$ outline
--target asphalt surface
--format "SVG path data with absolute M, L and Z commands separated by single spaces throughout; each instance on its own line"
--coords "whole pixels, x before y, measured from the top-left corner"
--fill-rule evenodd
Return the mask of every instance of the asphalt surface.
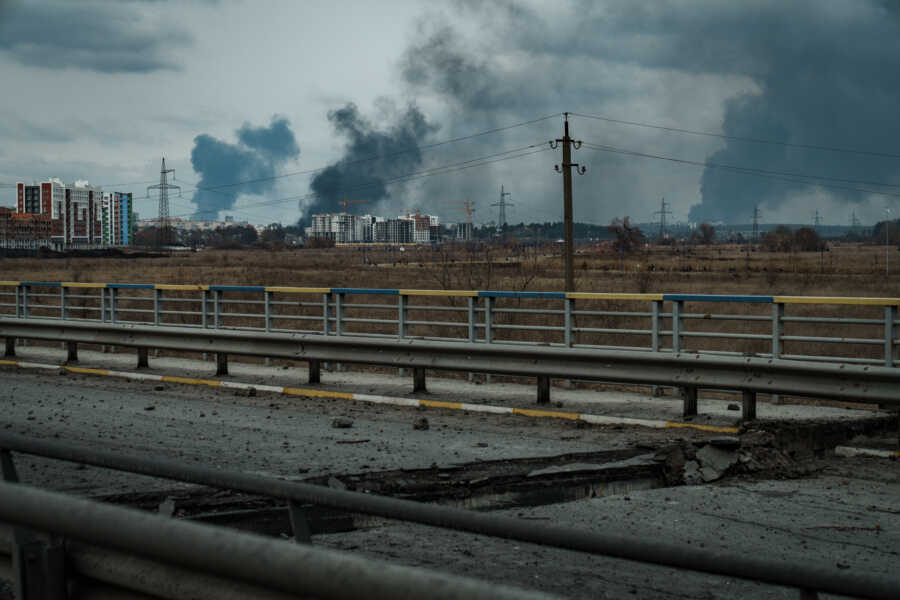
M 462 464 L 477 461 L 654 446 L 681 440 L 698 441 L 715 435 L 691 430 L 659 430 L 618 426 L 584 427 L 562 420 L 372 405 L 344 400 L 311 399 L 269 394 L 245 396 L 233 390 L 0 367 L 0 428 L 18 434 L 85 443 L 103 449 L 176 459 L 248 472 L 297 479 L 323 475 Z M 812 463 L 805 478 L 786 481 L 725 480 L 714 485 L 675 487 L 506 511 L 519 517 L 745 554 L 804 561 L 841 570 L 895 575 L 900 549 L 900 463 L 892 460 L 825 457 Z M 796 598 L 798 592 L 757 584 L 398 523 L 348 533 L 316 536 L 314 543 L 402 562 L 545 590 L 570 597 L 707 598 Z M 172 482 L 17 454 L 16 461 L 23 482 L 84 495 L 174 489 Z M 478 388 L 480 401 L 533 406 L 533 388 L 467 384 L 430 379 L 433 398 L 473 401 L 473 397 L 452 397 Z M 409 394 L 409 380 L 367 374 L 353 383 L 365 392 Z M 629 405 L 624 396 L 605 396 L 589 390 L 560 390 L 563 404 Z M 297 371 L 232 366 L 233 378 L 255 377 L 262 381 L 299 378 Z M 29 347 L 19 354 L 22 361 L 60 357 L 60 351 Z M 208 366 L 182 362 L 182 374 L 209 377 Z M 90 363 L 86 365 L 119 368 L 115 360 L 132 362 L 134 358 L 99 354 L 104 366 Z M 827 408 L 837 420 L 871 412 Z M 322 374 L 330 387 L 338 377 L 354 378 L 354 373 Z M 351 419 L 350 428 L 333 428 L 335 418 Z M 414 422 L 426 416 L 430 429 L 413 429 Z M 796 419 L 814 414 L 792 406 Z M 150 360 L 155 369 L 174 359 Z M 671 399 L 655 400 L 664 412 Z

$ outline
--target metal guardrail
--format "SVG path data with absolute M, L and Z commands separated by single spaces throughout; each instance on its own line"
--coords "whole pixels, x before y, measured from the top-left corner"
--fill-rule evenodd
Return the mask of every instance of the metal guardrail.
M 534 344 L 678 353 L 687 351 L 716 354 L 893 366 L 899 365 L 898 298 L 863 298 L 748 295 L 590 293 L 292 287 L 264 286 L 2 281 L 0 285 L 0 314 L 20 318 L 52 318 L 101 322 L 308 333 L 329 336 L 349 335 L 395 339 L 451 340 L 478 343 Z
M 246 331 L 61 321 L 55 320 L 0 318 L 0 337 L 66 341 L 71 348 L 79 343 L 137 347 L 139 360 L 147 358 L 147 347 L 190 352 L 216 352 L 219 366 L 227 365 L 227 354 L 282 358 L 310 362 L 309 377 L 318 379 L 320 361 L 369 364 L 413 369 L 414 388 L 425 389 L 425 369 L 537 377 L 539 403 L 549 401 L 550 378 L 603 381 L 681 387 L 684 391 L 684 414 L 697 414 L 697 390 L 702 388 L 732 390 L 744 392 L 743 418 L 755 419 L 757 393 L 797 395 L 861 403 L 900 404 L 900 370 L 895 368 L 680 353 L 656 353 L 628 350 L 614 350 L 406 340 L 375 339 L 350 336 L 330 336 Z
M 14 568 L 24 567 L 26 586 L 17 576 L 21 600 L 40 600 L 98 597 L 98 589 L 87 594 L 66 592 L 71 575 L 102 582 L 109 599 L 110 588 L 131 597 L 138 591 L 142 597 L 183 599 L 212 598 L 279 599 L 311 597 L 336 600 L 416 598 L 440 600 L 501 599 L 551 600 L 550 595 L 423 569 L 401 566 L 308 545 L 301 545 L 204 524 L 194 523 L 45 491 L 18 484 L 0 483 L 0 520 L 15 526 L 12 538 L 27 532 L 30 538 L 26 545 L 12 544 L 0 550 L 11 557 Z M 42 540 L 40 536 L 24 527 L 81 542 Z M 41 554 L 55 556 L 48 562 L 38 558 Z
M 699 548 L 565 527 L 423 503 L 203 467 L 184 461 L 128 456 L 65 442 L 41 440 L 0 432 L 0 450 L 12 451 L 277 498 L 293 503 L 310 503 L 364 514 L 570 550 L 750 580 L 800 589 L 802 598 L 814 598 L 817 591 L 866 598 L 896 598 L 900 580 L 758 557 L 709 551 Z M 144 514 L 139 519 L 129 511 L 113 507 L 94 508 L 82 500 L 76 501 L 32 489 L 18 496 L 9 484 L 0 486 L 0 521 L 17 522 L 45 531 L 53 531 L 95 544 L 141 554 L 155 559 L 205 570 L 208 562 L 215 565 L 217 575 L 239 574 L 250 581 L 271 582 L 283 579 L 268 576 L 268 556 L 274 553 L 278 558 L 271 561 L 277 570 L 287 561 L 288 576 L 297 577 L 300 569 L 281 554 L 283 546 L 267 549 L 233 571 L 234 560 L 241 564 L 242 550 L 229 561 L 220 561 L 218 557 L 231 555 L 230 533 L 220 533 L 213 539 L 205 527 L 194 524 L 178 532 L 177 521 Z M 317 572 L 311 579 L 333 593 L 336 582 L 345 582 L 345 575 Z M 364 577 L 359 595 L 335 595 L 326 597 L 393 597 L 369 593 L 364 583 L 372 580 Z M 212 545 L 201 548 L 190 537 L 195 531 Z M 240 544 L 263 544 L 258 538 L 244 539 L 245 534 L 236 534 Z M 321 564 L 320 558 L 313 556 L 313 570 Z M 107 515 L 113 515 L 109 522 L 97 522 Z M 145 535 L 151 538 L 145 546 Z M 347 591 L 339 586 L 338 593 Z

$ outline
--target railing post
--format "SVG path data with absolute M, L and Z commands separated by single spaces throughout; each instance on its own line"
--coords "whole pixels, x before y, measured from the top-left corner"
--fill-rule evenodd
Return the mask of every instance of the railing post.
M 21 286 L 17 285 L 15 288 L 15 314 L 16 318 L 20 318 L 21 306 L 20 307 Z
M 29 286 L 25 285 L 27 286 L 22 286 L 22 304 L 23 318 L 29 318 L 28 305 L 28 294 Z
M 228 375 L 228 354 L 224 352 L 216 352 L 216 376 L 224 375 Z
M 750 391 L 744 390 L 742 393 L 742 422 L 751 421 L 756 419 L 757 413 L 757 395 L 755 391 Z
M 477 298 L 469 295 L 468 300 L 468 342 L 474 343 L 477 339 L 476 314 L 475 309 Z
M 109 288 L 109 300 L 110 320 L 113 324 L 117 322 L 116 308 L 117 300 L 117 288 Z
M 328 336 L 330 332 L 330 293 L 323 293 L 323 335 Z
M 895 360 L 895 341 L 897 338 L 897 327 L 896 323 L 898 314 L 897 306 L 886 306 L 884 313 L 884 364 L 888 367 L 893 367 Z
M 683 417 L 689 417 L 696 416 L 698 412 L 698 390 L 696 386 L 685 386 L 682 388 L 683 400 Z
M 201 318 L 202 326 L 204 329 L 208 327 L 208 321 L 207 317 L 208 311 L 208 301 L 209 301 L 207 288 L 201 291 L 201 300 L 202 304 L 201 313 Z
M 413 392 L 427 392 L 426 385 L 425 367 L 413 367 Z
M 550 401 L 550 377 L 547 375 L 537 375 L 537 404 L 548 404 Z
M 565 297 L 564 302 L 564 345 L 570 348 L 573 344 L 573 315 L 572 315 L 574 300 Z
M 5 352 L 4 357 L 15 357 L 15 344 L 16 338 L 12 337 L 5 337 Z
M 651 307 L 651 351 L 656 352 L 660 351 L 660 332 L 662 328 L 662 314 L 663 302 L 660 300 L 653 300 Z
M 221 301 L 224 293 L 220 290 L 213 290 L 213 328 L 217 330 L 220 326 L 220 319 Z
M 264 310 L 265 328 L 266 332 L 271 331 L 271 294 L 268 290 L 264 290 Z
M 486 296 L 484 299 L 484 338 L 486 343 L 493 343 L 493 330 L 492 332 L 493 314 L 494 298 L 490 296 Z
M 681 336 L 683 329 L 683 318 L 684 302 L 680 300 L 677 300 L 672 302 L 672 349 L 673 353 L 678 353 L 683 350 Z
M 320 383 L 321 379 L 321 361 L 314 359 L 308 360 L 308 384 L 316 384 Z
M 101 322 L 107 322 L 106 305 L 106 288 L 101 286 L 100 291 L 100 318 Z
M 782 337 L 784 333 L 784 324 L 783 320 L 785 307 L 783 303 L 775 303 L 772 307 L 772 346 L 771 351 L 773 359 L 779 359 L 783 352 L 782 341 Z M 782 400 L 779 394 L 771 394 L 770 399 L 773 404 L 781 404 Z
M 154 288 L 153 293 L 153 297 L 154 325 L 160 325 L 160 308 L 162 297 L 162 290 Z
M 66 311 L 66 288 L 61 285 L 60 288 L 60 319 L 65 320 L 67 316 Z
M 343 335 L 343 322 L 342 324 L 344 309 L 344 301 L 345 295 L 342 293 L 338 293 L 335 298 L 335 334 L 339 336 Z
M 407 319 L 408 311 L 407 307 L 408 299 L 407 295 L 398 295 L 398 338 L 402 339 L 406 337 L 407 333 L 407 327 L 406 323 Z

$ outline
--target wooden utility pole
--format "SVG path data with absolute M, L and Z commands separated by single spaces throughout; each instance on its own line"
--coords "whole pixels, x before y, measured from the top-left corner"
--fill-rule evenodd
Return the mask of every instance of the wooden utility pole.
M 578 174 L 583 174 L 587 171 L 585 167 L 571 162 L 571 148 L 579 149 L 583 142 L 572 140 L 569 134 L 568 114 L 567 111 L 564 115 L 564 137 L 550 142 L 551 148 L 556 148 L 562 142 L 562 165 L 555 165 L 556 171 L 563 174 L 564 208 L 565 269 L 565 291 L 575 291 L 573 262 L 574 248 L 573 209 L 571 167 L 575 167 Z

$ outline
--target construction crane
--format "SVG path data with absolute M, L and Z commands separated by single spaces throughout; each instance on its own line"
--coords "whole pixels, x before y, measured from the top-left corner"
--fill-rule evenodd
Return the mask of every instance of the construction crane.
M 354 204 L 368 203 L 369 201 L 364 199 L 350 200 L 345 196 L 341 203 L 343 207 L 343 212 L 348 214 L 348 206 Z

